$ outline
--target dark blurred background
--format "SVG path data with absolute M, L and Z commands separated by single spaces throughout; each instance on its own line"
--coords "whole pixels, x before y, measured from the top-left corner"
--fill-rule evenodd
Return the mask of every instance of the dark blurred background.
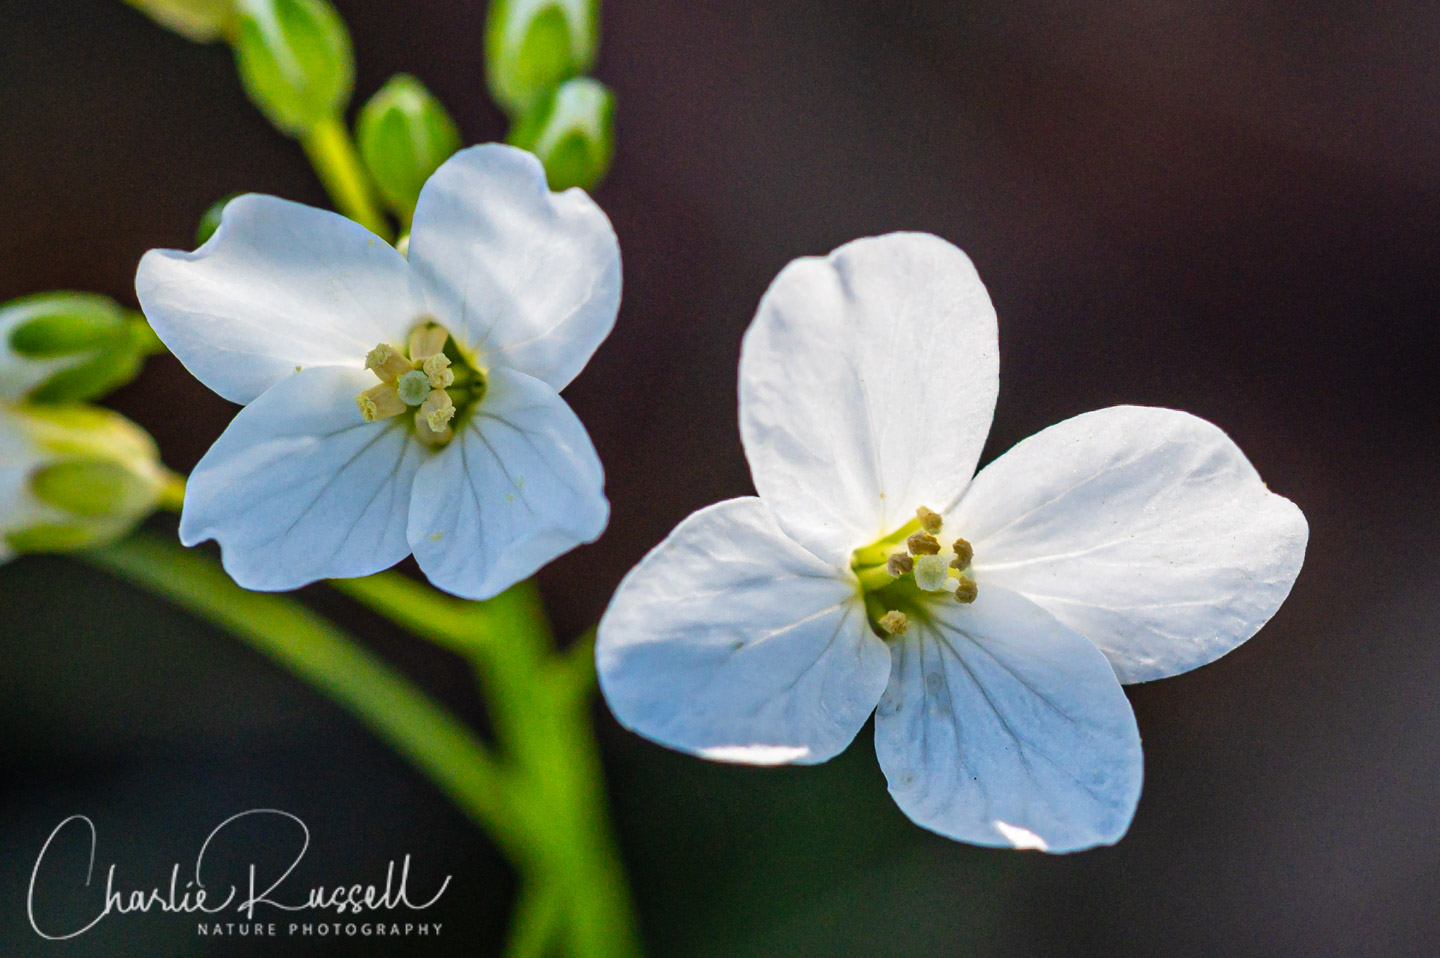
M 703 764 L 630 737 L 596 706 L 618 825 L 652 956 L 1247 955 L 1432 955 L 1440 953 L 1440 575 L 1435 324 L 1440 313 L 1440 8 L 1429 2 L 886 0 L 605 1 L 601 77 L 618 95 L 618 160 L 597 198 L 615 222 L 626 260 L 626 299 L 616 331 L 568 394 L 605 460 L 615 517 L 606 536 L 541 573 L 556 624 L 568 636 L 594 621 L 627 568 L 695 507 L 752 491 L 735 424 L 736 350 L 763 289 L 787 260 L 895 228 L 933 231 L 966 249 L 989 287 L 1001 320 L 1002 388 L 987 460 L 1046 424 L 1115 402 L 1176 406 L 1217 422 L 1311 519 L 1310 554 L 1291 599 L 1251 643 L 1199 672 L 1129 689 L 1146 745 L 1146 788 L 1131 833 L 1118 847 L 1058 858 L 953 845 L 909 824 L 888 799 L 867 728 L 844 756 L 820 768 L 761 770 Z M 499 949 L 514 883 L 502 859 L 426 782 L 327 702 L 230 638 L 72 561 L 30 558 L 0 569 L 0 955 L 486 955 Z M 0 28 L 0 300 L 53 287 L 98 290 L 133 304 L 133 267 L 147 247 L 189 247 L 200 212 L 223 194 L 258 190 L 321 205 L 326 200 L 295 145 L 274 134 L 243 97 L 226 48 L 190 46 L 114 0 L 6 0 Z M 60 818 L 83 811 L 100 826 L 99 860 L 135 882 L 163 878 L 226 815 L 268 805 L 307 819 L 316 843 L 302 878 L 370 880 L 392 857 L 415 854 L 419 889 L 453 872 L 439 941 L 201 940 L 185 917 L 114 919 L 68 946 L 40 942 L 24 919 L 25 888 L 38 849 Z M 360 103 L 394 72 L 413 71 L 450 107 L 471 142 L 503 137 L 503 119 L 483 92 L 481 0 L 405 4 L 336 0 L 356 40 Z M 165 358 L 113 402 L 155 433 L 172 467 L 189 469 L 235 411 Z M 466 715 L 481 717 L 468 674 L 456 659 L 391 631 L 320 588 L 304 594 Z

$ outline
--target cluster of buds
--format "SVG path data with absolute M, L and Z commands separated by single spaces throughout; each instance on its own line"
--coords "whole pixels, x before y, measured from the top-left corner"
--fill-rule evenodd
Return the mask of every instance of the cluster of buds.
M 0 306 L 0 562 L 20 553 L 69 551 L 103 544 L 127 534 L 177 488 L 177 481 L 162 467 L 155 443 L 143 429 L 118 414 L 86 403 L 132 381 L 147 355 L 161 348 L 144 320 L 103 296 L 66 292 L 32 295 Z

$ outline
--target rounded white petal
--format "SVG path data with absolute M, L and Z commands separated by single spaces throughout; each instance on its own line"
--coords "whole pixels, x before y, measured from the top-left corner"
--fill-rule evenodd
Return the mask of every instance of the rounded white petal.
M 788 265 L 770 287 L 744 340 L 740 368 L 740 430 L 757 489 L 787 533 L 825 559 L 841 563 L 853 549 L 873 541 L 913 519 L 919 505 L 942 511 L 957 499 L 971 477 L 990 426 L 998 385 L 997 321 L 988 296 L 970 260 L 952 244 L 926 234 L 893 234 L 852 242 L 824 258 L 803 258 Z
M 227 399 L 243 405 L 299 368 L 333 365 L 362 369 L 367 352 L 381 341 L 404 346 L 406 336 L 427 308 L 403 256 L 365 228 L 338 214 L 267 196 L 245 194 L 226 205 L 219 230 L 197 251 L 151 250 L 142 258 L 136 277 L 136 292 L 148 320 L 164 343 L 203 384 Z
M 189 479 L 180 528 L 181 541 L 190 546 L 210 538 L 220 542 L 224 567 L 240 586 L 254 590 L 275 591 L 295 588 L 320 579 L 365 576 L 389 567 L 410 553 L 405 534 L 412 483 L 425 455 L 399 419 L 365 424 L 356 407 L 354 396 L 377 381 L 369 372 L 322 366 L 284 378 L 243 409 L 199 463 Z
M 423 187 L 414 217 L 409 249 L 410 263 L 422 279 L 437 317 L 484 365 L 502 364 L 524 372 L 560 391 L 578 374 L 614 325 L 621 295 L 620 248 L 608 218 L 586 193 L 577 188 L 552 194 L 540 162 L 530 153 L 497 143 L 462 150 L 444 163 Z
M 992 583 L 1024 594 L 1094 642 L 1108 657 L 1122 682 L 1144 681 L 1181 673 L 1212 661 L 1248 639 L 1274 614 L 1294 584 L 1304 557 L 1309 528 L 1299 507 L 1270 491 L 1237 446 L 1216 426 L 1189 414 L 1165 409 L 1121 406 L 1083 414 L 1046 429 L 1016 446 L 979 473 L 952 517 L 954 532 L 970 540 L 975 550 L 974 573 L 982 592 Z
M 823 762 L 845 749 L 878 702 L 890 671 L 885 644 L 870 631 L 854 580 L 809 553 L 784 534 L 760 499 L 744 498 L 719 503 L 689 516 L 624 579 L 598 627 L 597 662 L 601 688 L 613 713 L 624 726 L 663 745 L 718 760 L 763 764 Z
M 609 511 L 602 466 L 583 425 L 562 398 L 545 383 L 510 369 L 492 367 L 485 397 L 450 443 L 420 469 L 415 481 L 408 535 L 415 557 L 433 585 L 472 600 L 489 598 L 524 579 L 561 554 L 598 538 L 607 524 Z
M 934 601 L 929 617 L 913 616 L 908 632 L 892 641 L 893 666 L 889 684 L 876 711 L 876 750 L 893 798 L 914 822 L 948 837 L 976 844 L 1067 852 L 1116 842 L 1128 828 L 1140 795 L 1144 761 L 1132 708 L 1105 658 L 1090 642 L 1029 601 L 1003 589 L 983 585 L 974 604 Z

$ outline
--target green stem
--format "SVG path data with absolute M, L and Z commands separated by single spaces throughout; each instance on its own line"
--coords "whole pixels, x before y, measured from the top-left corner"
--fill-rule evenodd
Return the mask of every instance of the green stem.
M 562 888 L 554 883 L 531 879 L 523 885 L 515 905 L 504 952 L 505 958 L 542 958 L 553 953 L 553 946 L 559 939 L 564 926 L 565 912 L 565 896 Z
M 311 684 L 346 709 L 424 773 L 493 837 L 499 846 L 516 861 L 529 856 L 537 840 L 536 829 L 525 827 L 533 818 L 517 805 L 513 774 L 495 762 L 482 742 L 461 722 L 379 658 L 357 646 L 344 632 L 287 597 L 243 591 L 210 560 L 171 543 L 148 537 L 137 537 L 84 554 L 86 560 L 163 598 L 232 633 Z
M 369 177 L 346 127 L 338 117 L 328 117 L 301 136 L 301 143 L 316 172 L 339 211 L 388 241 L 392 236 L 389 224 L 376 204 Z
M 166 470 L 156 504 L 157 508 L 177 514 L 181 513 L 184 503 L 186 484 L 186 478 L 182 475 Z
M 573 953 L 588 958 L 632 958 L 641 952 L 623 867 L 610 827 L 601 765 L 588 711 L 594 673 L 590 642 L 564 656 L 553 655 L 553 639 L 537 590 L 527 581 L 484 603 L 467 603 L 445 597 L 392 572 L 366 578 L 334 581 L 335 586 L 372 609 L 470 658 L 479 673 L 498 739 L 507 758 L 520 770 L 530 800 L 548 828 L 535 858 L 517 863 L 538 881 L 566 883 L 567 929 Z

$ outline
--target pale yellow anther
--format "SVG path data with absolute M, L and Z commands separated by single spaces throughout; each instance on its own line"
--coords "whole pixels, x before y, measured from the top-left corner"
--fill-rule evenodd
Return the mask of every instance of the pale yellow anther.
M 895 610 L 886 613 L 880 618 L 878 623 L 883 630 L 892 635 L 904 635 L 908 629 L 908 618 L 905 613 Z
M 951 567 L 962 571 L 971 564 L 974 556 L 974 549 L 967 540 L 960 538 L 955 540 L 951 550 L 956 554 L 951 563 Z
M 398 349 L 382 342 L 367 353 L 365 364 L 366 368 L 372 371 L 384 382 L 393 383 L 397 381 L 415 367 Z
M 364 421 L 371 422 L 392 417 L 406 410 L 406 405 L 400 397 L 396 386 L 392 383 L 381 383 L 357 395 L 356 402 Z
M 908 551 L 915 556 L 932 555 L 939 553 L 940 549 L 939 541 L 934 536 L 922 531 L 917 531 L 909 536 L 906 541 Z
M 975 580 L 967 575 L 960 575 L 955 590 L 955 598 L 959 602 L 968 604 L 974 602 L 978 594 L 978 586 Z
M 923 531 L 933 536 L 939 534 L 943 525 L 943 518 L 939 515 L 926 507 L 922 506 L 917 509 L 917 518 Z
M 422 420 L 431 432 L 438 434 L 446 430 L 456 414 L 456 409 L 448 393 L 439 388 L 431 391 L 416 413 L 417 426 Z
M 438 431 L 432 430 L 424 416 L 417 412 L 415 419 L 416 435 L 419 440 L 427 445 L 440 446 L 449 442 L 453 437 L 453 431 L 448 425 Z
M 410 356 L 418 362 L 442 352 L 448 338 L 448 333 L 444 328 L 434 324 L 427 323 L 416 328 L 411 334 L 409 342 L 409 348 Z
M 441 352 L 424 358 L 422 365 L 422 371 L 426 374 L 431 387 L 437 389 L 444 389 L 452 385 L 455 380 L 455 376 L 450 359 Z
M 897 552 L 890 555 L 886 564 L 887 573 L 896 578 L 913 571 L 914 567 L 914 559 L 906 553 Z

